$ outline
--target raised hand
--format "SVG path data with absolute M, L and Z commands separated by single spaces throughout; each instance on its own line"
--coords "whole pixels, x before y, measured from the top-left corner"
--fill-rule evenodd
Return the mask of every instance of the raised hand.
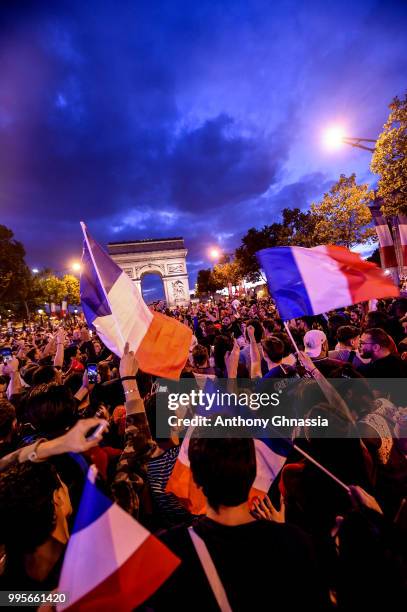
M 227 351 L 225 355 L 225 363 L 227 372 L 229 378 L 236 378 L 237 374 L 237 370 L 239 361 L 240 352 L 240 348 L 235 338 L 233 338 L 233 347 L 231 351 Z
M 266 495 L 262 500 L 258 497 L 254 498 L 251 509 L 251 513 L 255 518 L 265 520 L 283 523 L 285 522 L 285 506 L 283 497 L 281 497 L 280 506 L 280 510 L 277 510 L 272 504 L 268 496 Z
M 122 378 L 126 376 L 136 376 L 139 366 L 133 351 L 129 351 L 129 344 L 130 343 L 126 342 L 123 355 L 120 362 L 120 366 L 119 371 Z

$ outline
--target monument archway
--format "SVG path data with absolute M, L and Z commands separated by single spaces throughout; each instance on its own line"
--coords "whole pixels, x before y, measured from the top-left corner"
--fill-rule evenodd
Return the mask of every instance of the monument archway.
M 190 300 L 188 276 L 186 262 L 187 249 L 185 247 L 183 238 L 154 239 L 108 243 L 108 251 L 113 260 L 128 274 L 141 292 L 141 280 L 144 275 L 150 273 L 160 274 L 163 282 L 165 297 L 168 307 L 173 308 L 180 305 L 187 305 Z

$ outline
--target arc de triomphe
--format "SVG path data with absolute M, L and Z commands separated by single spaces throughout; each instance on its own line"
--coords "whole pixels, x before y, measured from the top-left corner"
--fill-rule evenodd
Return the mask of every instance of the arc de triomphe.
M 141 280 L 144 275 L 150 273 L 158 273 L 162 278 L 167 305 L 172 308 L 178 305 L 186 305 L 190 302 L 189 286 L 186 262 L 187 249 L 185 247 L 183 238 L 153 239 L 123 242 L 108 243 L 108 251 L 112 258 L 129 276 L 141 292 Z

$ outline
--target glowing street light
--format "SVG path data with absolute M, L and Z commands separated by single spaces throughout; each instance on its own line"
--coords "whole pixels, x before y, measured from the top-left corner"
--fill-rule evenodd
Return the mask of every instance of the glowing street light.
M 212 260 L 216 260 L 220 258 L 221 253 L 219 249 L 215 247 L 212 247 L 209 251 L 209 256 Z
M 344 144 L 343 139 L 345 135 L 343 128 L 339 126 L 332 126 L 326 130 L 323 135 L 323 143 L 325 147 L 330 150 L 336 150 L 340 148 Z
M 38 309 L 37 311 L 39 315 L 40 315 L 44 314 L 44 310 L 42 309 Z
M 81 263 L 79 262 L 74 262 L 72 265 L 72 271 L 76 272 L 80 272 L 81 270 Z
M 37 268 L 32 268 L 32 272 L 33 274 L 37 274 L 39 273 L 39 269 Z
M 325 131 L 322 138 L 325 148 L 332 151 L 337 150 L 344 144 L 357 148 L 372 152 L 376 149 L 363 143 L 376 143 L 376 139 L 371 139 L 346 136 L 343 127 L 336 125 L 338 126 L 332 126 Z

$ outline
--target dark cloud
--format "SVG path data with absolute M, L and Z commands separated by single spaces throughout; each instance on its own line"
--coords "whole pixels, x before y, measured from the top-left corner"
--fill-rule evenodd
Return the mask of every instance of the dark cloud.
M 388 102 L 405 88 L 407 4 L 401 0 L 364 0 L 360 2 L 315 0 L 247 1 L 234 0 L 168 1 L 60 0 L 57 4 L 38 0 L 4 1 L 0 3 L 0 221 L 9 225 L 26 245 L 29 263 L 62 269 L 79 253 L 81 240 L 78 222 L 84 218 L 97 239 L 105 243 L 112 240 L 183 235 L 188 245 L 191 272 L 209 264 L 207 250 L 214 242 L 231 251 L 247 228 L 273 222 L 285 206 L 305 207 L 324 192 L 340 173 L 356 171 L 361 180 L 375 180 L 368 172 L 369 157 L 352 150 L 329 157 L 320 147 L 319 132 L 327 122 L 343 119 L 353 135 L 377 136 L 386 117 Z
M 208 121 L 195 130 L 186 132 L 177 140 L 170 161 L 172 188 L 171 192 L 172 200 L 179 209 L 208 211 L 211 215 L 214 208 L 219 209 L 263 194 L 276 179 L 288 154 L 288 144 L 284 133 L 265 138 L 261 135 L 242 136 L 232 117 L 223 114 Z

